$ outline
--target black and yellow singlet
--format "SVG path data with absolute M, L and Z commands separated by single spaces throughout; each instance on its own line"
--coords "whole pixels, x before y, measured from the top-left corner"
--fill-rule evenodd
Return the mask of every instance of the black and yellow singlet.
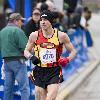
M 34 49 L 35 55 L 36 56 L 42 61 L 40 62 L 42 63 L 38 64 L 38 66 L 43 67 L 53 67 L 51 66 L 56 67 L 58 65 L 57 62 L 61 55 L 62 51 L 62 44 L 60 44 L 58 36 L 58 30 L 56 29 L 54 29 L 54 33 L 51 38 L 45 38 L 43 35 L 42 31 L 40 30 L 38 31 L 38 35 L 37 40 L 36 40 Z

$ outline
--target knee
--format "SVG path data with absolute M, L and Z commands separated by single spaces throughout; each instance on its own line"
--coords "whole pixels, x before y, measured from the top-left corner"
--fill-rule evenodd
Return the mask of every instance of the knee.
M 53 91 L 49 92 L 48 92 L 46 100 L 55 100 L 57 96 L 57 91 L 51 92 Z

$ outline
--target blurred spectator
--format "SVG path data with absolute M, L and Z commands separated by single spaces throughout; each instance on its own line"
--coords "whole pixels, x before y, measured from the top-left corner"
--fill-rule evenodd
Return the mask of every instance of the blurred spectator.
M 33 10 L 31 19 L 28 21 L 24 28 L 25 32 L 27 37 L 29 37 L 30 34 L 35 31 L 39 29 L 40 27 L 39 23 L 40 19 L 40 9 L 38 8 L 34 8 Z
M 47 10 L 48 10 L 48 6 L 45 2 L 43 4 L 42 2 L 40 9 L 42 10 L 40 11 Z
M 60 12 L 53 12 L 55 17 L 55 20 L 53 26 L 61 31 L 66 32 L 67 32 L 67 30 L 62 23 L 62 22 L 64 15 Z
M 38 2 L 35 7 L 35 8 L 39 8 L 39 10 L 42 4 L 42 2 Z
M 76 7 L 75 12 L 76 13 L 80 14 L 81 16 L 83 11 L 83 6 L 79 5 L 80 6 Z
M 88 10 L 86 16 L 85 15 L 86 23 L 86 27 L 88 27 L 89 26 L 88 21 L 91 19 L 92 13 L 90 10 Z
M 73 21 L 72 28 L 76 28 L 81 26 L 80 25 L 81 15 L 80 14 L 75 12 L 73 17 Z
M 36 8 L 38 8 L 42 10 L 43 12 L 43 10 L 47 10 L 54 11 L 55 10 L 55 6 L 53 2 L 51 0 L 47 0 L 44 2 L 38 2 L 36 6 Z
M 6 20 L 4 12 L 2 15 L 0 12 L 0 30 L 6 26 Z
M 88 24 L 89 26 L 88 22 L 91 18 L 91 12 L 88 7 L 84 7 L 81 19 L 80 24 L 81 26 L 84 30 L 85 31 L 86 43 L 88 47 L 92 47 L 93 45 L 93 39 L 91 35 L 91 33 L 88 29 Z
M 68 18 L 67 13 L 68 12 L 64 11 L 64 15 L 62 21 L 62 23 L 66 29 L 67 31 L 68 27 Z
M 73 24 L 74 24 L 73 20 L 74 16 L 74 10 L 72 8 L 68 8 L 67 10 L 68 22 L 68 28 L 72 28 Z
M 10 15 L 11 13 L 12 15 L 13 11 L 11 8 L 6 8 L 5 11 L 6 20 L 8 21 L 8 19 Z
M 73 20 L 73 28 L 81 27 L 80 26 L 80 22 L 83 10 L 83 7 L 82 6 L 78 6 L 75 10 Z
M 89 14 L 90 11 L 89 11 L 88 7 L 84 7 L 81 18 L 80 23 L 81 26 L 85 29 L 87 29 L 87 22 Z M 90 18 L 89 17 L 89 19 L 90 19 Z
M 4 11 L 3 2 L 3 0 L 0 0 L 0 30 L 6 26 L 6 19 Z
M 48 0 L 45 2 L 48 6 L 48 10 L 53 11 L 55 10 L 55 6 L 53 2 L 50 0 Z
M 29 100 L 30 92 L 29 86 L 29 82 L 27 74 L 27 66 L 25 64 L 25 57 L 23 55 L 24 50 L 27 42 L 27 38 L 24 33 L 21 29 L 21 27 L 23 23 L 24 18 L 18 13 L 15 13 L 11 14 L 9 18 L 8 25 L 1 30 L 0 33 L 0 49 L 1 55 L 4 60 L 5 77 L 4 90 L 4 99 L 2 100 L 13 100 L 13 89 L 15 81 L 15 79 L 16 79 L 19 85 L 19 87 L 21 91 L 21 100 Z

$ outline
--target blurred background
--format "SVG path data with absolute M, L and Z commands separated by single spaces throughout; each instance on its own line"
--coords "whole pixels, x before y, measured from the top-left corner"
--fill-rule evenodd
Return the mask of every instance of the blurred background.
M 8 17 L 10 13 L 14 12 L 18 12 L 22 14 L 22 16 L 26 18 L 26 23 L 28 19 L 28 18 L 32 16 L 32 11 L 34 7 L 39 6 L 37 7 L 41 6 L 41 3 L 45 3 L 47 1 L 47 3 L 46 4 L 51 6 L 50 10 L 51 9 L 57 11 L 58 11 L 62 14 L 66 14 L 66 12 L 70 13 L 75 11 L 75 9 L 80 7 L 80 11 L 82 7 L 89 7 L 89 9 L 93 12 L 98 12 L 100 8 L 100 0 L 88 0 L 88 1 L 86 0 L 0 0 L 0 19 L 1 17 L 0 24 L 0 29 L 5 26 L 6 20 L 5 22 L 5 18 L 7 21 L 7 17 Z M 51 1 L 51 3 L 49 2 L 48 1 Z M 64 16 L 65 18 L 65 15 Z
M 77 54 L 74 60 L 65 67 L 63 69 L 63 73 L 66 84 L 67 82 L 74 73 L 78 73 L 76 72 L 88 63 L 91 62 L 98 60 L 100 60 L 100 38 L 99 40 L 100 34 L 100 0 L 0 0 L 0 30 L 6 26 L 8 21 L 9 15 L 14 12 L 19 12 L 26 20 L 24 21 L 22 29 L 24 30 L 27 37 L 29 37 L 30 33 L 38 29 L 39 29 L 39 22 L 40 18 L 37 14 L 38 18 L 35 19 L 34 16 L 35 16 L 33 13 L 36 11 L 32 8 L 39 8 L 40 10 L 36 12 L 40 12 L 46 9 L 47 9 L 53 12 L 55 16 L 54 15 L 53 27 L 57 28 L 61 31 L 65 32 L 69 36 L 72 43 L 77 51 Z M 2 100 L 3 95 L 4 81 L 4 76 L 3 59 L 0 58 L 0 100 Z M 18 88 L 18 84 L 19 83 L 15 82 L 14 95 L 14 100 L 20 100 L 20 92 Z M 31 93 L 30 100 L 34 100 L 34 85 L 30 82 Z M 26 61 L 26 65 L 28 66 L 28 76 L 32 69 L 32 65 L 30 61 Z M 66 49 L 63 49 L 63 51 L 62 56 L 67 57 L 69 53 L 64 50 Z M 61 100 L 67 100 L 67 98 L 63 99 Z M 87 100 L 85 99 L 79 99 L 82 100 Z M 95 99 L 95 100 L 99 100 L 100 98 L 99 99 Z M 73 100 L 75 99 L 71 99 L 69 100 Z M 64 85 L 66 86 L 65 82 Z

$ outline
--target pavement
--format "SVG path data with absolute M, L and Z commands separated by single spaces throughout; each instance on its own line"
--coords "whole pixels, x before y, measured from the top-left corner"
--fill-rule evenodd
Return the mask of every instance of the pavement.
M 62 83 L 59 89 L 59 90 L 56 100 L 67 100 L 67 98 L 71 93 L 75 92 L 75 91 L 82 83 L 95 69 L 100 63 L 100 59 L 99 61 L 98 56 L 99 55 L 93 56 L 93 53 L 91 53 L 95 51 L 93 50 L 92 52 L 92 49 L 89 53 L 90 58 L 89 62 L 86 62 L 83 66 L 78 69 L 76 73 L 75 73 L 71 76 L 70 77 L 70 78 Z M 91 57 L 92 56 L 94 57 Z

